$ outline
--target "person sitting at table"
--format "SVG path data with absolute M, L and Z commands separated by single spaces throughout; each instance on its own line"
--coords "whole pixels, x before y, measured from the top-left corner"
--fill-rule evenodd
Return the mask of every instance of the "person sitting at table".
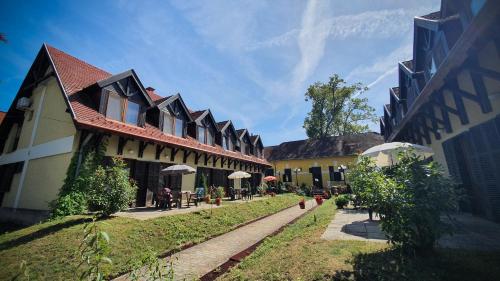
M 161 192 L 159 193 L 160 207 L 162 209 L 167 209 L 165 208 L 171 209 L 172 201 L 172 192 L 170 188 L 166 187 L 159 191 Z

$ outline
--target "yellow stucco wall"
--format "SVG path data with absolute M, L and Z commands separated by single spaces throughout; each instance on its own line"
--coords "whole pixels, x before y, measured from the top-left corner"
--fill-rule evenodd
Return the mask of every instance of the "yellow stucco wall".
M 467 113 L 469 119 L 469 123 L 465 125 L 461 124 L 459 117 L 453 114 L 449 114 L 450 122 L 454 132 L 448 134 L 443 130 L 441 130 L 441 139 L 437 140 L 432 132 L 430 135 L 432 144 L 428 145 L 434 150 L 434 159 L 442 165 L 446 173 L 448 173 L 446 162 L 442 146 L 443 142 L 460 134 L 479 124 L 483 123 L 497 116 L 500 112 L 500 82 L 494 80 L 489 78 L 484 78 L 485 85 L 490 99 L 493 110 L 486 114 L 482 112 L 480 106 L 475 102 L 465 98 L 463 100 Z M 479 51 L 478 55 L 481 66 L 485 68 L 500 72 L 500 59 L 493 42 L 489 42 Z M 459 88 L 475 95 L 477 94 L 468 71 L 461 71 L 458 75 Z M 446 103 L 451 107 L 456 108 L 451 91 L 445 91 L 444 96 Z M 441 112 L 435 107 L 435 113 L 437 117 L 442 118 Z
M 21 132 L 18 148 L 28 148 L 37 110 L 41 97 L 42 92 L 46 86 L 45 95 L 37 130 L 35 136 L 33 146 L 51 141 L 70 136 L 75 136 L 73 144 L 73 148 L 71 152 L 52 156 L 29 160 L 24 181 L 19 199 L 18 208 L 41 210 L 48 210 L 48 203 L 56 198 L 65 178 L 68 165 L 77 146 L 78 134 L 73 124 L 70 114 L 66 112 L 66 106 L 63 95 L 59 87 L 55 78 L 50 78 L 33 90 L 32 98 L 31 96 L 33 113 L 26 112 Z M 15 198 L 18 191 L 21 172 L 14 175 L 9 192 L 5 193 L 1 207 L 14 207 Z
M 312 174 L 308 172 L 310 167 L 321 167 L 322 175 L 322 179 L 323 187 L 327 187 L 331 186 L 330 181 L 329 166 L 335 167 L 335 171 L 340 165 L 344 165 L 351 168 L 357 159 L 357 156 L 344 156 L 342 157 L 318 158 L 312 159 L 290 160 L 286 160 L 272 161 L 271 163 L 275 171 L 275 175 L 277 176 L 279 171 L 281 182 L 283 179 L 284 169 L 292 169 L 292 179 L 291 184 L 296 185 L 297 183 L 297 177 L 299 186 L 304 183 L 308 186 L 312 186 L 313 183 Z M 302 171 L 297 174 L 293 171 L 298 168 L 302 169 L 300 170 Z
M 34 141 L 34 145 L 36 145 L 57 139 L 70 136 L 75 135 L 76 131 L 72 118 L 69 112 L 66 112 L 67 106 L 62 93 L 61 93 L 56 79 L 52 78 L 48 82 L 41 114 L 37 132 Z

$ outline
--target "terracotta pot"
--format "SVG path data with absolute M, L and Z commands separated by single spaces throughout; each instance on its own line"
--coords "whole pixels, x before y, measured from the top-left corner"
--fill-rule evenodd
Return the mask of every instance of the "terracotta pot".
M 299 204 L 300 209 L 305 209 L 305 202 L 304 201 L 300 201 Z
M 209 204 L 210 203 L 210 199 L 211 199 L 209 195 L 205 196 L 204 199 L 205 203 Z
M 316 202 L 318 205 L 322 205 L 323 201 L 323 198 L 319 196 L 316 196 L 315 198 Z
M 216 198 L 215 201 L 216 206 L 220 206 L 221 202 L 221 198 Z

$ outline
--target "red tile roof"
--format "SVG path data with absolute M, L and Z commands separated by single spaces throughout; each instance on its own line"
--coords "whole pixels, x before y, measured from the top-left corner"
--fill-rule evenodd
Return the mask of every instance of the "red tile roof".
M 237 152 L 227 151 L 218 145 L 214 146 L 205 145 L 192 138 L 181 138 L 174 136 L 165 134 L 156 127 L 148 124 L 143 128 L 108 119 L 86 103 L 84 100 L 84 94 L 81 90 L 96 83 L 98 81 L 112 76 L 112 74 L 91 65 L 59 50 L 47 45 L 48 52 L 53 62 L 54 66 L 66 93 L 69 97 L 69 101 L 74 112 L 74 119 L 76 124 L 81 127 L 95 129 L 121 135 L 132 136 L 136 138 L 163 144 L 168 144 L 184 148 L 194 149 L 201 152 L 212 153 L 241 160 L 260 164 L 269 165 L 266 160 L 241 154 Z M 147 88 L 147 93 L 155 102 L 162 101 L 168 97 L 162 97 L 155 92 L 153 88 Z
M 205 113 L 208 110 L 197 110 L 199 111 L 190 112 L 191 116 L 193 119 L 194 120 L 198 119 L 201 115 Z

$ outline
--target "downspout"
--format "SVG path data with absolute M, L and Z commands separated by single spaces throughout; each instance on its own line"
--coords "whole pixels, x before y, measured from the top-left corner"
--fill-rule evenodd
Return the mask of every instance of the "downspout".
M 82 160 L 83 156 L 83 151 L 86 146 L 90 140 L 93 136 L 93 133 L 89 133 L 83 141 L 81 145 L 79 150 L 78 155 L 77 165 L 75 171 L 75 178 L 78 176 L 81 165 Z

